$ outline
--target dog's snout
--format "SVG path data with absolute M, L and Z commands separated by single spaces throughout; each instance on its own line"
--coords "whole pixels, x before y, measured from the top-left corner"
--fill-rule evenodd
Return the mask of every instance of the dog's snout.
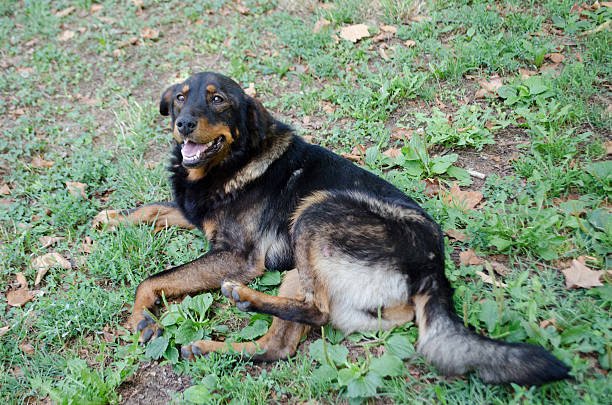
M 197 124 L 195 120 L 189 117 L 182 117 L 177 120 L 176 125 L 176 126 L 181 134 L 186 135 L 192 132 L 195 128 Z

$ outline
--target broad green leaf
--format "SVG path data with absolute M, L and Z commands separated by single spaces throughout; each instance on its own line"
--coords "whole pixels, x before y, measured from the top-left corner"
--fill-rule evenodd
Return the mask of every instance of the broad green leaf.
M 547 245 L 548 246 L 537 248 L 536 250 L 536 254 L 541 258 L 544 260 L 549 261 L 554 260 L 558 258 L 558 254 L 552 249 Z
M 529 89 L 529 93 L 532 95 L 537 95 L 543 93 L 551 88 L 545 84 L 541 76 L 531 76 L 525 80 L 525 83 Z
M 202 379 L 201 384 L 205 386 L 210 391 L 214 391 L 218 389 L 219 387 L 218 380 L 219 380 L 217 375 L 215 374 L 208 374 Z
M 512 87 L 508 86 L 501 86 L 497 91 L 498 96 L 504 99 L 507 99 L 511 97 L 516 97 L 517 93 L 516 89 Z
M 338 373 L 337 369 L 326 364 L 324 364 L 319 367 L 313 371 L 310 377 L 315 381 L 322 384 L 327 383 L 338 377 Z
M 170 312 L 170 311 L 165 314 L 164 315 L 160 320 L 161 325 L 165 327 L 176 324 L 179 320 L 183 319 L 182 315 L 177 311 L 174 311 Z
M 481 307 L 480 320 L 485 323 L 489 332 L 493 332 L 497 323 L 499 317 L 499 313 L 497 304 L 492 300 L 487 299 L 483 303 Z
M 173 364 L 177 363 L 179 359 L 179 354 L 178 349 L 174 346 L 169 344 L 163 356 Z
M 404 163 L 403 167 L 405 171 L 409 176 L 416 177 L 418 178 L 422 176 L 424 170 L 420 162 L 421 161 L 413 160 L 408 160 Z
M 394 355 L 389 353 L 385 353 L 379 358 L 375 358 L 371 360 L 370 365 L 370 370 L 376 372 L 379 376 L 383 377 L 390 376 L 397 376 L 402 375 L 405 369 L 403 361 L 398 357 Z
M 208 389 L 205 385 L 195 385 L 186 389 L 183 393 L 183 399 L 188 402 L 198 404 L 203 404 L 208 403 L 212 400 L 212 396 Z
M 466 169 L 460 168 L 456 166 L 450 166 L 446 171 L 447 174 L 452 177 L 456 178 L 459 182 L 460 185 L 470 185 L 472 182 L 471 177 L 467 171 Z
M 259 284 L 265 286 L 275 286 L 279 284 L 280 284 L 281 280 L 280 272 L 278 271 L 267 271 L 261 278 L 259 281 Z
M 145 353 L 147 357 L 155 359 L 159 359 L 165 352 L 169 342 L 165 337 L 161 336 L 154 339 L 148 343 Z
M 370 397 L 376 395 L 377 388 L 381 386 L 383 382 L 380 376 L 373 372 L 370 372 L 364 376 L 356 378 L 349 382 L 347 386 L 347 391 L 346 395 L 350 398 L 361 397 Z
M 509 240 L 498 236 L 495 236 L 491 238 L 490 243 L 491 244 L 495 246 L 499 251 L 502 251 L 506 249 L 510 246 L 512 245 L 512 241 Z
M 213 298 L 210 293 L 206 293 L 197 296 L 193 298 L 189 304 L 189 308 L 195 311 L 200 315 L 203 316 L 209 308 L 213 302 Z
M 337 366 L 344 364 L 346 362 L 348 354 L 348 349 L 341 345 L 334 345 L 326 342 L 326 348 L 329 359 Z M 316 360 L 321 364 L 327 364 L 323 348 L 323 339 L 319 339 L 314 342 L 310 344 L 309 349 L 310 356 Z
M 194 322 L 190 320 L 186 320 L 177 330 L 175 334 L 175 339 L 176 343 L 181 344 L 189 344 L 194 341 L 202 339 L 203 335 L 203 331 L 199 325 Z
M 332 344 L 337 344 L 341 342 L 344 338 L 346 336 L 340 331 L 332 327 L 332 326 L 328 324 L 324 326 L 324 330 L 325 336 Z
M 344 368 L 338 371 L 337 376 L 338 379 L 338 383 L 342 386 L 346 386 L 353 380 L 361 376 L 361 374 L 359 370 L 355 367 L 347 367 L 349 368 Z
M 268 323 L 264 320 L 258 319 L 251 325 L 247 326 L 237 333 L 237 337 L 239 337 L 244 340 L 253 340 L 265 334 L 268 330 Z
M 403 360 L 404 360 L 414 355 L 415 351 L 413 345 L 408 337 L 401 335 L 394 335 L 389 338 L 385 344 L 386 348 L 389 353 L 394 355 Z

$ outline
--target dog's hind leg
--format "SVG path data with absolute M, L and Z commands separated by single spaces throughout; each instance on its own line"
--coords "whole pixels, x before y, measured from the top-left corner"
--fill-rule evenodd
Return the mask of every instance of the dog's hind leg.
M 266 334 L 256 341 L 236 343 L 230 343 L 200 340 L 194 342 L 190 345 L 181 347 L 181 353 L 184 359 L 188 359 L 215 351 L 220 352 L 226 352 L 231 350 L 252 356 L 254 360 L 265 361 L 271 361 L 286 358 L 294 354 L 301 339 L 308 332 L 309 326 L 294 322 L 283 320 L 277 317 L 274 317 L 272 324 Z M 298 275 L 296 270 L 292 270 L 286 274 L 279 290 L 279 296 L 286 298 L 296 297 L 299 293 L 299 282 Z
M 163 202 L 159 203 L 148 204 L 137 208 L 126 210 L 103 210 L 94 217 L 92 227 L 97 228 L 105 226 L 109 229 L 113 229 L 121 223 L 143 224 L 154 225 L 156 232 L 170 226 L 176 226 L 188 229 L 193 229 L 194 227 L 182 214 L 173 202 Z

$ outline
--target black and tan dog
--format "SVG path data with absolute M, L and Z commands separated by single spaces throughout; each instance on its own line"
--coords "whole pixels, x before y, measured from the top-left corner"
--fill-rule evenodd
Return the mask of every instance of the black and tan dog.
M 444 273 L 444 242 L 439 226 L 409 197 L 387 182 L 323 148 L 305 143 L 286 125 L 274 119 L 256 99 L 246 96 L 238 84 L 224 76 L 212 73 L 199 73 L 165 91 L 160 102 L 161 115 L 171 115 L 171 124 L 176 142 L 171 166 L 174 202 L 149 205 L 125 212 L 103 211 L 97 218 L 113 225 L 121 221 L 155 223 L 160 227 L 171 225 L 201 228 L 212 245 L 208 253 L 194 261 L 149 277 L 138 286 L 130 324 L 144 341 L 161 332 L 146 311 L 155 312 L 161 296 L 170 297 L 218 288 L 243 310 L 267 313 L 275 317 L 268 333 L 256 342 L 231 344 L 235 350 L 253 354 L 264 361 L 291 356 L 309 325 L 318 326 L 329 323 L 346 333 L 392 327 L 416 318 L 419 329 L 418 351 L 444 374 L 453 375 L 475 370 L 485 382 L 502 383 L 538 384 L 568 378 L 568 367 L 539 346 L 504 342 L 480 336 L 467 329 L 453 310 L 452 289 Z M 294 269 L 286 274 L 277 297 L 254 291 L 243 284 L 263 274 L 265 268 Z M 226 342 L 196 341 L 180 350 L 185 358 L 217 350 L 226 350 Z

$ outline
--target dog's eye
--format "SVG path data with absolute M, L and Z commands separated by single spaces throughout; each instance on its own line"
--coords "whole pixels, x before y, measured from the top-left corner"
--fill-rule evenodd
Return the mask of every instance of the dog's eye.
M 183 94 L 179 94 L 176 96 L 176 100 L 181 103 L 185 101 L 185 96 Z
M 212 101 L 213 103 L 218 104 L 222 103 L 224 100 L 221 96 L 217 95 L 215 95 L 214 97 L 213 95 Z

